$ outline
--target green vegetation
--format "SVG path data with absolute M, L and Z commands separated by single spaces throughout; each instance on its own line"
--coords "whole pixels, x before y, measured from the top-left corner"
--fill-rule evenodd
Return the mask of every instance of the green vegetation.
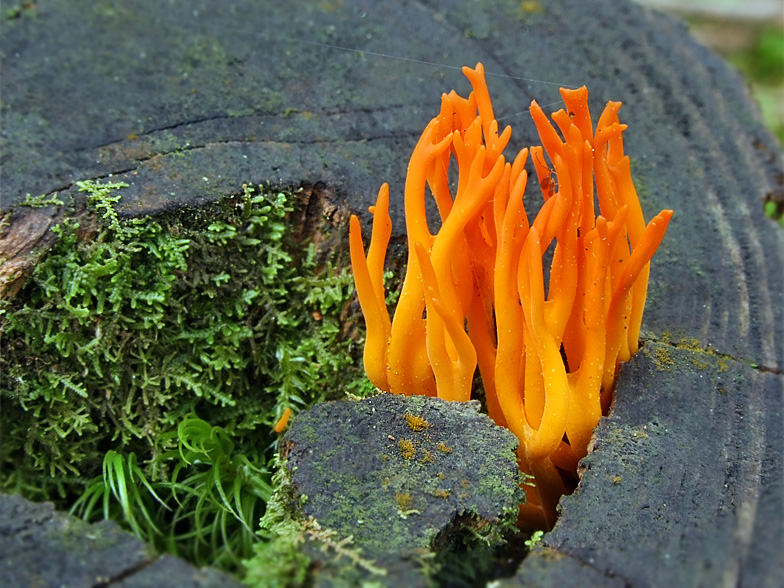
M 780 27 L 770 26 L 765 28 L 756 36 L 754 44 L 745 49 L 732 52 L 728 56 L 729 60 L 745 75 L 752 87 L 754 95 L 759 104 L 764 118 L 783 146 L 784 144 L 784 121 L 782 114 L 781 98 L 784 85 L 784 31 Z M 778 221 L 780 226 L 784 229 L 784 202 L 781 198 L 781 193 L 767 195 L 764 205 L 765 215 Z
M 354 285 L 349 271 L 337 271 L 326 253 L 293 242 L 288 217 L 294 208 L 295 195 L 251 186 L 205 210 L 184 211 L 166 219 L 120 219 L 115 207 L 124 184 L 79 183 L 92 214 L 57 226 L 58 240 L 15 299 L 0 303 L 0 385 L 2 445 L 0 449 L 0 491 L 20 493 L 34 500 L 50 500 L 88 519 L 113 518 L 158 547 L 187 557 L 200 564 L 209 563 L 236 570 L 239 561 L 251 555 L 258 521 L 271 494 L 272 460 L 278 438 L 271 428 L 287 407 L 296 413 L 318 401 L 371 390 L 357 359 L 362 346 L 342 332 L 341 314 L 347 316 Z
M 721 54 L 745 77 L 760 108 L 765 122 L 782 145 L 784 145 L 784 54 L 784 27 L 771 21 L 763 23 L 739 20 L 726 20 L 699 17 L 691 19 L 691 29 L 700 40 Z M 766 195 L 764 203 L 764 214 L 775 220 L 784 228 L 784 198 L 781 191 L 775 191 Z
M 88 484 L 84 492 L 71 509 L 73 513 L 87 520 L 110 519 L 125 522 L 137 536 L 154 545 L 159 550 L 177 554 L 201 565 L 213 565 L 228 569 L 237 569 L 243 557 L 252 551 L 258 521 L 272 492 L 269 482 L 269 472 L 256 466 L 245 456 L 234 451 L 234 444 L 225 430 L 194 417 L 182 420 L 176 434 L 177 448 L 161 456 L 161 462 L 173 468 L 170 478 L 160 481 L 149 482 L 132 451 L 126 458 L 112 449 L 104 457 L 103 472 Z
M 267 510 L 260 523 L 259 535 L 267 540 L 255 543 L 253 557 L 243 563 L 247 572 L 244 582 L 248 586 L 262 588 L 283 588 L 305 585 L 313 562 L 304 546 L 309 543 L 311 552 L 317 548 L 329 557 L 321 564 L 332 568 L 338 580 L 335 585 L 375 585 L 372 580 L 362 579 L 363 572 L 371 577 L 384 577 L 387 572 L 372 561 L 364 558 L 361 549 L 353 547 L 353 537 L 340 537 L 335 530 L 323 527 L 312 517 L 305 518 L 297 507 L 295 495 L 285 463 L 276 456 L 276 473 L 273 482 L 276 491 L 269 500 Z M 299 501 L 305 501 L 308 497 L 302 496 Z
M 751 88 L 754 96 L 760 105 L 764 119 L 781 143 L 784 144 L 784 111 L 781 106 L 781 97 L 784 86 L 784 27 L 774 19 L 758 20 L 753 16 L 747 19 L 740 17 L 737 9 L 743 4 L 743 0 L 734 0 L 735 9 L 723 16 L 724 10 L 720 7 L 697 14 L 688 15 L 688 8 L 684 9 L 690 24 L 691 32 L 702 42 L 723 56 L 745 77 Z
M 258 542 L 255 546 L 252 558 L 244 563 L 247 571 L 245 583 L 250 586 L 277 588 L 304 585 L 312 560 L 300 550 L 306 538 L 303 526 L 291 516 L 287 504 L 294 500 L 289 476 L 282 461 L 276 456 L 277 471 L 272 482 L 276 490 L 268 502 L 265 514 L 261 520 L 259 533 L 266 541 Z
M 777 219 L 780 226 L 784 229 L 784 201 L 776 201 L 772 197 L 765 201 L 765 213 L 769 218 Z
M 755 84 L 763 84 L 771 86 L 784 84 L 784 29 L 774 26 L 767 26 L 756 35 L 754 43 L 747 48 L 730 53 L 728 59 Z M 780 137 L 784 140 L 784 136 Z
M 784 146 L 784 110 L 781 103 L 784 84 L 784 29 L 778 26 L 769 25 L 764 27 L 755 35 L 753 44 L 743 49 L 738 49 L 727 54 L 729 61 L 747 78 L 767 124 Z M 767 216 L 778 221 L 779 225 L 784 229 L 784 202 L 780 192 L 768 194 L 764 204 L 764 211 Z
M 56 192 L 47 199 L 47 195 L 44 194 L 33 197 L 29 194 L 26 195 L 25 199 L 20 205 L 33 208 L 41 208 L 51 206 L 61 206 L 65 203 L 58 198 Z
M 728 58 L 747 78 L 760 107 L 765 120 L 782 145 L 784 145 L 784 109 L 781 103 L 784 84 L 784 29 L 776 26 L 766 26 L 755 37 L 755 42 L 747 48 L 729 53 Z M 768 217 L 778 221 L 779 225 L 784 229 L 784 202 L 781 192 L 768 194 L 764 203 L 764 211 Z
M 540 530 L 533 532 L 530 538 L 525 541 L 524 543 L 527 549 L 532 550 L 541 540 L 544 534 L 544 532 Z

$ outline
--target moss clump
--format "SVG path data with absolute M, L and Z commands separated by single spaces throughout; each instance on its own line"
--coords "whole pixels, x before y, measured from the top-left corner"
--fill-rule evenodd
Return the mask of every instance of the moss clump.
M 414 432 L 420 432 L 430 427 L 430 423 L 421 416 L 408 413 L 404 417 L 409 428 Z
M 395 495 L 395 501 L 400 511 L 405 513 L 411 510 L 413 505 L 413 499 L 409 492 L 397 492 Z
M 448 454 L 452 452 L 452 447 L 447 445 L 442 441 L 438 443 L 437 448 L 440 451 L 445 454 Z
M 406 460 L 410 460 L 414 456 L 415 452 L 415 448 L 413 442 L 408 439 L 399 440 L 398 447 L 401 457 Z
M 657 367 L 660 371 L 669 371 L 672 366 L 674 365 L 674 361 L 671 356 L 670 350 L 662 347 L 657 347 L 653 352 L 654 359 Z
M 325 576 L 336 575 L 335 585 L 374 585 L 366 578 L 362 580 L 360 569 L 372 577 L 383 577 L 388 573 L 363 555 L 362 550 L 353 545 L 353 537 L 340 538 L 333 529 L 325 528 L 313 517 L 305 517 L 300 506 L 308 500 L 303 494 L 297 499 L 288 470 L 283 462 L 276 456 L 276 472 L 273 483 L 275 490 L 268 503 L 267 511 L 261 519 L 259 535 L 266 540 L 255 544 L 253 557 L 243 563 L 247 573 L 244 582 L 247 586 L 263 588 L 283 588 L 313 584 L 313 573 L 320 570 Z M 316 563 L 311 556 L 319 552 Z
M 273 481 L 275 489 L 267 504 L 267 509 L 261 521 L 259 534 L 266 540 L 255 545 L 253 554 L 245 564 L 247 571 L 245 585 L 269 588 L 284 588 L 288 586 L 304 586 L 312 561 L 301 549 L 306 537 L 305 529 L 300 520 L 291 515 L 297 510 L 289 476 L 285 467 L 276 455 L 277 470 Z
M 355 343 L 342 335 L 340 315 L 346 315 L 353 288 L 350 273 L 339 271 L 314 248 L 292 242 L 289 220 L 297 195 L 249 187 L 205 210 L 186 211 L 165 219 L 121 219 L 115 209 L 123 185 L 81 183 L 91 214 L 77 220 L 66 220 L 54 230 L 60 238 L 36 269 L 18 296 L 0 306 L 0 392 L 3 404 L 0 490 L 21 493 L 33 499 L 51 499 L 66 508 L 99 477 L 107 481 L 106 459 L 131 482 L 127 488 L 138 487 L 141 498 L 132 502 L 144 504 L 156 484 L 174 483 L 175 471 L 181 482 L 196 471 L 171 456 L 183 441 L 180 426 L 200 415 L 210 432 L 216 426 L 233 446 L 217 462 L 229 464 L 236 458 L 266 473 L 276 438 L 270 429 L 288 407 L 295 413 L 315 402 L 369 386 L 357 366 Z M 119 508 L 117 517 L 129 524 L 127 509 Z M 187 515 L 168 519 L 182 524 Z
M 662 335 L 662 341 L 667 342 L 671 348 L 655 346 L 648 356 L 653 357 L 658 370 L 668 370 L 675 362 L 671 355 L 672 349 L 682 349 L 696 352 L 691 355 L 690 363 L 699 370 L 705 370 L 716 361 L 718 368 L 718 373 L 726 373 L 729 369 L 729 356 L 716 352 L 710 344 L 706 344 L 694 337 L 688 337 L 681 333 L 675 335 L 666 330 Z
M 65 203 L 58 198 L 56 193 L 50 196 L 44 195 L 40 195 L 33 197 L 29 194 L 26 195 L 25 200 L 20 204 L 23 206 L 33 208 L 44 208 L 50 206 L 61 206 Z

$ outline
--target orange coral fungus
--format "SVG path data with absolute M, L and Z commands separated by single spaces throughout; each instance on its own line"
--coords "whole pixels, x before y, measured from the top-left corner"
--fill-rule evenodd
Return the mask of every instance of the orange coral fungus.
M 282 433 L 288 423 L 291 415 L 291 408 L 286 408 L 282 415 L 273 428 L 274 432 L 278 433 Z
M 535 479 L 527 488 L 528 500 L 521 508 L 521 525 L 530 528 L 551 528 L 557 502 L 575 477 L 578 460 L 586 455 L 592 433 L 601 415 L 608 410 L 618 366 L 636 352 L 649 275 L 649 263 L 663 237 L 673 211 L 663 210 L 646 226 L 630 172 L 629 158 L 623 154 L 622 132 L 627 128 L 618 119 L 619 102 L 609 102 L 593 130 L 585 88 L 560 91 L 567 109 L 552 114 L 560 135 L 534 100 L 530 109 L 543 146 L 530 147 L 530 155 L 545 202 L 531 224 L 523 206 L 529 150 L 525 148 L 509 163 L 502 154 L 512 133 L 509 127 L 499 134 L 481 64 L 463 70 L 475 90 L 465 100 L 454 92 L 442 96 L 441 113 L 428 124 L 411 157 L 404 191 L 409 264 L 393 320 L 389 319 L 382 277 L 384 258 L 391 232 L 388 185 L 382 185 L 375 208 L 371 244 L 366 258 L 358 218 L 351 217 L 350 244 L 357 293 L 368 326 L 364 360 L 367 375 L 377 388 L 395 393 L 433 395 L 452 400 L 468 400 L 477 365 L 481 375 L 490 416 L 518 436 L 520 468 Z M 443 221 L 437 234 L 431 233 L 426 220 L 425 201 L 428 186 Z M 447 174 L 454 156 L 458 175 L 454 194 Z M 552 251 L 548 285 L 545 289 L 544 257 Z M 595 194 L 602 214 L 594 211 Z

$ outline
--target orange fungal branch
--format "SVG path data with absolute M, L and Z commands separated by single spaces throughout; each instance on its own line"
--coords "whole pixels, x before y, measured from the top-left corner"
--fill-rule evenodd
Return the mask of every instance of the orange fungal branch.
M 509 163 L 502 154 L 512 134 L 509 126 L 499 133 L 481 63 L 462 70 L 474 88 L 467 99 L 453 93 L 442 95 L 441 112 L 427 126 L 415 148 L 409 164 L 405 190 L 408 268 L 392 321 L 385 302 L 383 263 L 391 233 L 388 185 L 382 185 L 373 214 L 373 231 L 366 257 L 358 218 L 351 216 L 350 249 L 357 293 L 368 326 L 363 360 L 370 381 L 381 390 L 401 394 L 422 394 L 463 401 L 469 399 L 475 371 L 479 368 L 490 417 L 519 437 L 519 467 L 534 480 L 526 485 L 527 503 L 521 506 L 520 526 L 533 529 L 553 527 L 559 497 L 574 485 L 578 460 L 585 456 L 598 419 L 608 412 L 618 367 L 637 351 L 651 260 L 664 236 L 673 211 L 663 210 L 646 225 L 623 148 L 622 134 L 626 127 L 618 119 L 619 102 L 609 102 L 594 128 L 589 112 L 587 88 L 560 91 L 566 108 L 551 115 L 557 130 L 534 100 L 530 110 L 542 144 L 523 150 Z M 529 154 L 545 202 L 530 225 L 523 203 Z M 426 217 L 426 195 L 429 190 L 441 216 L 441 230 L 431 234 Z M 456 182 L 450 182 L 449 167 L 457 172 Z M 549 263 L 549 283 L 545 284 L 545 263 Z M 595 196 L 602 214 L 594 210 Z

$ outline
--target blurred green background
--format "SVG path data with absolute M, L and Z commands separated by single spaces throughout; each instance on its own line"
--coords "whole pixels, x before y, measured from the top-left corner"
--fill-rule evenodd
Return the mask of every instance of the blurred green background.
M 640 4 L 679 15 L 689 22 L 691 33 L 701 42 L 723 56 L 746 77 L 767 123 L 784 146 L 784 0 L 637 0 Z

